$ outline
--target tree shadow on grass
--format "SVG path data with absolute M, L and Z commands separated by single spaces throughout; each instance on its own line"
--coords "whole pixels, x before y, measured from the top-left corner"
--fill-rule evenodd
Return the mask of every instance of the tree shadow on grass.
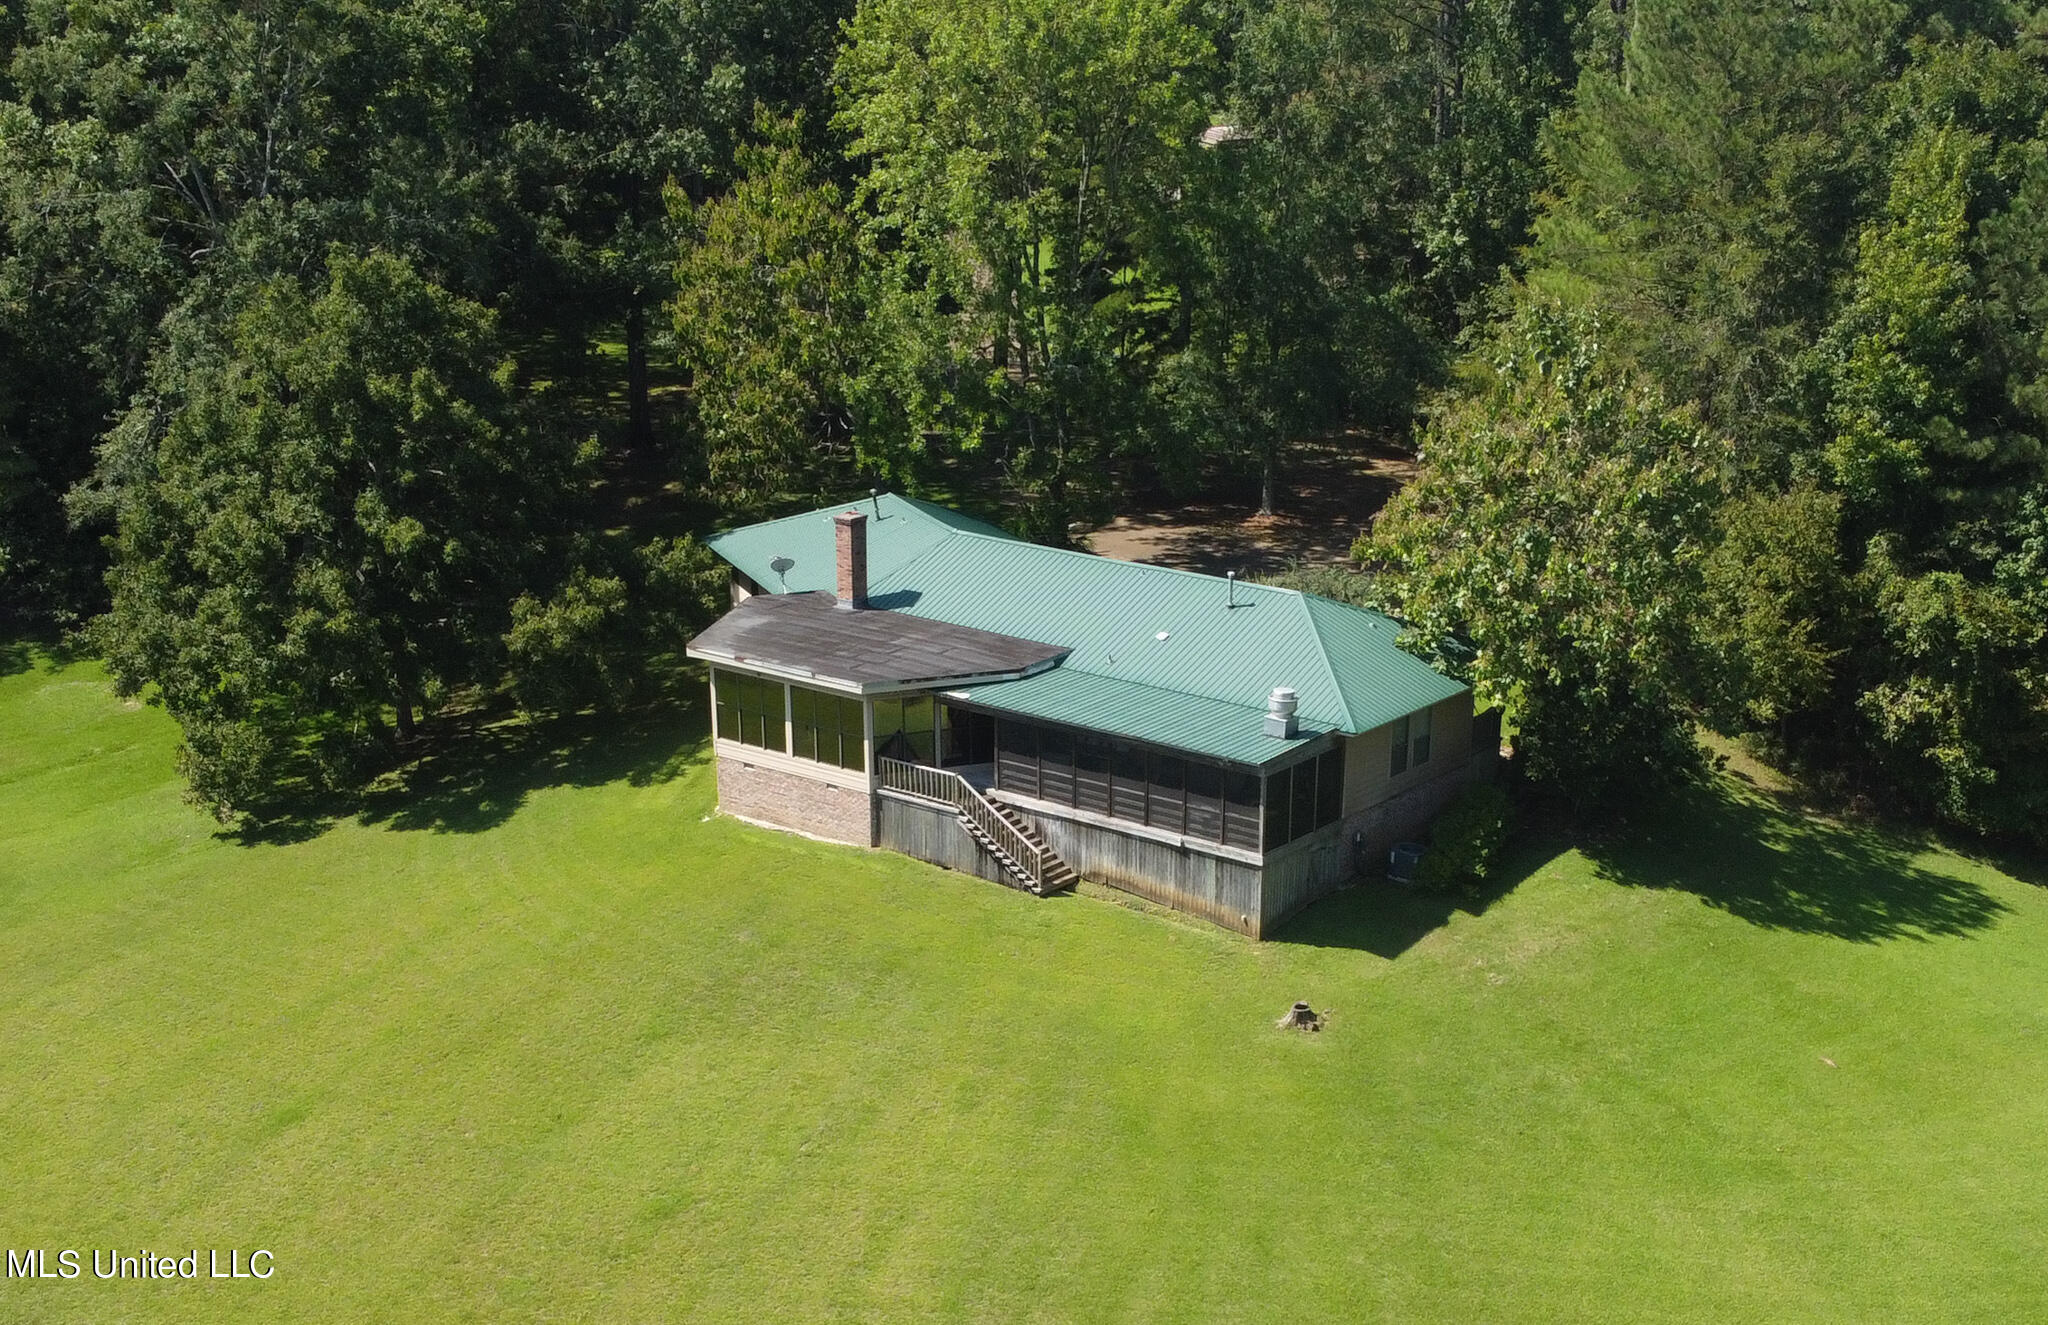
M 29 633 L 0 640 L 0 679 L 32 670 L 38 666 L 61 667 L 78 660 L 79 655 L 71 645 L 60 639 L 35 633 Z
M 1454 895 L 1391 882 L 1383 878 L 1370 878 L 1311 905 L 1283 925 L 1274 942 L 1360 950 L 1391 961 L 1446 924 L 1454 914 L 1479 915 L 1563 849 L 1558 843 L 1526 840 L 1513 847 L 1481 888 L 1471 893 Z
M 1865 943 L 1965 935 L 1991 926 L 2007 908 L 1973 882 L 1920 867 L 1915 859 L 1929 843 L 1886 829 L 1842 824 L 1803 813 L 1795 798 L 1750 789 L 1723 778 L 1675 792 L 1637 827 L 1585 847 L 1601 876 L 1626 886 L 1687 890 L 1709 905 L 1759 926 Z
M 1689 891 L 1708 905 L 1761 927 L 1869 943 L 1966 935 L 1992 926 L 2008 908 L 1970 880 L 1930 870 L 1915 861 L 1931 842 L 1893 830 L 1842 824 L 1810 813 L 1791 792 L 1775 793 L 1722 777 L 1674 792 L 1630 827 L 1576 843 L 1555 835 L 1522 838 L 1479 895 L 1456 898 L 1370 881 L 1314 904 L 1285 926 L 1277 941 L 1362 950 L 1391 960 L 1460 913 L 1478 915 L 1570 845 L 1579 846 L 1601 877 L 1623 886 Z M 2041 870 L 2003 857 L 1992 864 L 2014 877 L 2041 882 Z
M 480 833 L 505 823 L 535 791 L 558 786 L 588 787 L 621 781 L 637 787 L 671 781 L 699 759 L 708 745 L 706 702 L 700 695 L 689 699 L 619 713 L 579 714 L 543 719 L 458 720 L 444 725 L 430 751 L 356 796 L 298 797 L 283 813 L 224 832 L 223 836 L 243 845 L 271 845 L 309 840 L 344 818 L 401 831 Z

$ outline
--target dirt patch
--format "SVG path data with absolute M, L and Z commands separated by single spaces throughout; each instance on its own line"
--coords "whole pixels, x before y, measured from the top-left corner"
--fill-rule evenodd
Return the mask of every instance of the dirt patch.
M 1217 574 L 1232 570 L 1251 577 L 1276 573 L 1296 561 L 1309 564 L 1346 564 L 1352 542 L 1393 494 L 1414 477 L 1416 465 L 1410 448 L 1362 433 L 1350 433 L 1296 447 L 1284 476 L 1277 510 L 1272 516 L 1259 516 L 1256 482 L 1122 515 L 1086 536 L 1083 544 L 1099 555 Z

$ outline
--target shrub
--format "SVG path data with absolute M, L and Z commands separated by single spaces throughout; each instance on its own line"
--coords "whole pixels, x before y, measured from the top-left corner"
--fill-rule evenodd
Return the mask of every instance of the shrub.
M 1431 831 L 1429 848 L 1418 868 L 1418 882 L 1425 887 L 1442 891 L 1472 891 L 1486 878 L 1511 827 L 1513 805 L 1505 791 L 1490 783 L 1469 785 L 1438 818 Z

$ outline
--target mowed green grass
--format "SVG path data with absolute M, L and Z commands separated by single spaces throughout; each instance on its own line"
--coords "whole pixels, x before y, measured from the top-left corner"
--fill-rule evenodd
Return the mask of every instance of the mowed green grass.
M 494 762 L 428 777 L 413 798 L 261 845 L 236 842 L 179 801 L 167 718 L 114 699 L 95 664 L 58 665 L 16 649 L 0 690 L 0 1232 L 7 1247 L 272 1250 L 269 1282 L 0 1282 L 0 1320 L 1199 1321 L 2027 1321 L 2048 1314 L 2048 901 L 2036 885 L 1904 840 L 1806 822 L 1733 780 L 1686 803 L 1634 845 L 1523 853 L 1508 891 L 1477 915 L 1359 890 L 1313 910 L 1279 941 L 1259 944 L 1092 896 L 1037 900 L 897 857 L 818 844 L 717 819 L 698 715 L 509 739 Z M 1278 1033 L 1272 1021 L 1297 997 L 1331 1011 L 1322 1035 Z

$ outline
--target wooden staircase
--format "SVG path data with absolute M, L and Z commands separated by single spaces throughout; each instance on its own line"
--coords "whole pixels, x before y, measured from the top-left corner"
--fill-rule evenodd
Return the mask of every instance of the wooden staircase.
M 1014 809 L 999 802 L 984 798 L 986 804 L 1028 842 L 1037 848 L 1041 874 L 1034 880 L 1028 866 L 1012 860 L 996 842 L 967 814 L 959 813 L 957 817 L 965 830 L 1024 886 L 1040 896 L 1072 888 L 1080 879 L 1074 870 L 1047 845 L 1038 829 Z
M 1077 873 L 1048 846 L 1035 826 L 1014 810 L 989 799 L 956 773 L 885 757 L 879 760 L 880 783 L 890 789 L 952 809 L 963 829 L 1021 888 L 1041 896 L 1073 887 L 1078 881 Z

